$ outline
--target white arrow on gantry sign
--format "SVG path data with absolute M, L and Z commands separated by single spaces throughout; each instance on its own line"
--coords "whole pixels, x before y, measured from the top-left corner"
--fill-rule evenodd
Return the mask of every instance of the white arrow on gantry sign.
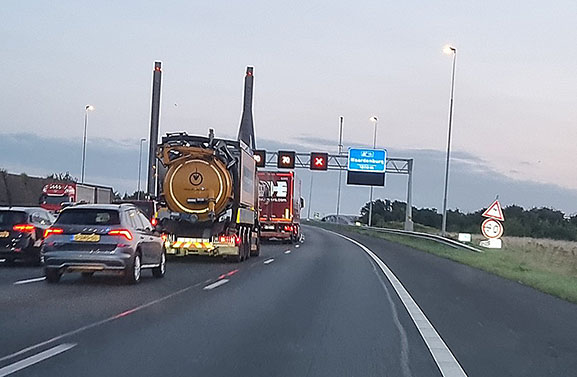
M 482 215 L 484 217 L 491 218 L 496 220 L 503 221 L 505 220 L 501 206 L 498 200 L 495 200 Z

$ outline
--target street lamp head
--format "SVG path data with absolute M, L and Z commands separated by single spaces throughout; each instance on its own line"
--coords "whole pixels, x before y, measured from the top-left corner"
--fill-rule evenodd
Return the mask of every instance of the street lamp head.
M 379 119 L 375 116 L 373 116 L 369 118 L 370 121 L 374 123 L 376 123 L 378 120 Z
M 456 53 L 456 48 L 452 46 L 449 44 L 448 44 L 443 47 L 443 53 L 449 55 L 453 54 L 451 53 Z
M 94 106 L 90 105 L 86 105 L 85 110 L 86 111 L 93 111 L 95 109 Z

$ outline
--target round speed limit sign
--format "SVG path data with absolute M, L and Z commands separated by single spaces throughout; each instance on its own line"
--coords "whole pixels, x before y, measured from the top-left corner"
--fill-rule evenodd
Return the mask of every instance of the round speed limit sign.
M 500 238 L 503 234 L 503 226 L 501 223 L 494 219 L 489 218 L 484 221 L 481 226 L 481 230 L 483 235 L 487 238 L 491 239 L 495 239 Z

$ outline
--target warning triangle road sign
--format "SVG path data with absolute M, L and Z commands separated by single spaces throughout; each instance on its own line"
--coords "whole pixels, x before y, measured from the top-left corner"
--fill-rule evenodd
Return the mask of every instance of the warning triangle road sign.
M 492 218 L 496 220 L 502 221 L 506 220 L 504 218 L 502 209 L 500 204 L 498 200 L 495 200 L 482 215 L 484 217 Z

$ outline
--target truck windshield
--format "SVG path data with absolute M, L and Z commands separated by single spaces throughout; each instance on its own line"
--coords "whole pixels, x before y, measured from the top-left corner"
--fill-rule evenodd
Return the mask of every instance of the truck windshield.
M 25 223 L 27 220 L 27 216 L 25 212 L 19 211 L 0 211 L 0 226 L 2 226 L 6 225 L 10 226 L 21 223 Z
M 115 210 L 93 209 L 67 209 L 60 214 L 56 222 L 58 224 L 68 224 L 91 225 L 116 225 L 120 224 L 119 212 Z
M 43 199 L 43 204 L 59 205 L 65 202 L 67 202 L 69 201 L 69 197 L 64 195 L 60 196 L 44 196 Z

